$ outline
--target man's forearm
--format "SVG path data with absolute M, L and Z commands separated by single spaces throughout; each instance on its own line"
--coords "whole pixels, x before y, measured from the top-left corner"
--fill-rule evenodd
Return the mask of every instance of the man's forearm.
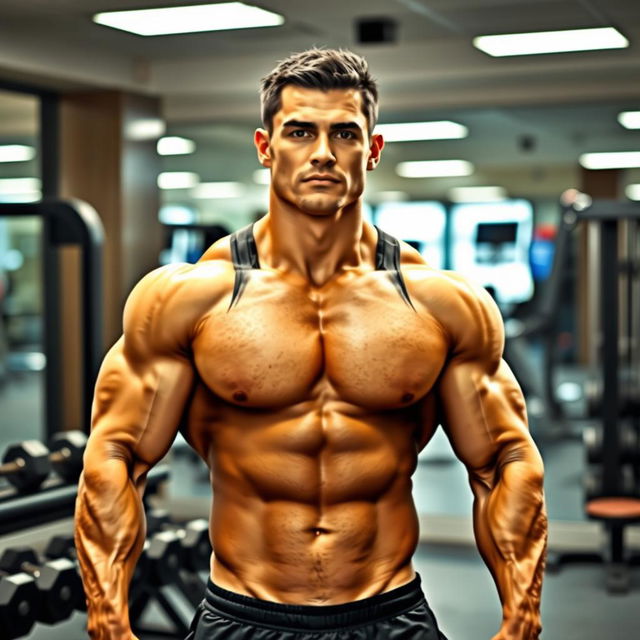
M 502 464 L 495 474 L 497 480 L 493 485 L 474 479 L 472 484 L 476 498 L 474 509 L 474 527 L 479 549 L 494 577 L 503 607 L 503 625 L 495 640 L 536 640 L 541 632 L 540 611 L 540 601 L 545 559 L 547 532 L 547 523 L 542 484 L 542 467 L 538 460 L 516 460 Z
M 128 640 L 132 637 L 128 614 L 128 591 L 129 583 L 144 542 L 144 516 L 139 493 L 129 477 L 126 462 L 121 459 L 113 459 L 85 468 L 79 484 L 75 518 L 75 536 L 77 552 L 88 606 L 88 629 L 91 639 L 108 640 Z

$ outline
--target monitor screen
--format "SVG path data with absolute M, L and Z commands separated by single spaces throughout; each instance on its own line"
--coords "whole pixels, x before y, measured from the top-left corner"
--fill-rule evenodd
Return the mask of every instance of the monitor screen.
M 476 237 L 476 243 L 485 243 L 497 245 L 516 242 L 518 223 L 514 222 L 504 222 L 492 223 L 482 222 L 477 224 Z
M 499 304 L 517 304 L 530 299 L 533 294 L 533 282 L 529 260 L 533 226 L 533 208 L 529 201 L 521 199 L 512 199 L 499 202 L 459 204 L 452 207 L 451 242 L 452 268 L 491 291 Z

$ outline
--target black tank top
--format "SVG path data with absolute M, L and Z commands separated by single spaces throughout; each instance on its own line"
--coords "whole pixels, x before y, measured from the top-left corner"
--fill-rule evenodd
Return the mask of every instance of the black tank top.
M 239 301 L 249 280 L 251 270 L 260 269 L 260 265 L 255 241 L 253 233 L 253 223 L 237 231 L 230 236 L 231 254 L 235 272 L 234 288 L 229 310 Z M 398 291 L 405 303 L 414 308 L 410 298 L 400 270 L 400 246 L 398 240 L 375 226 L 378 236 L 376 251 L 376 270 L 388 271 L 390 279 Z

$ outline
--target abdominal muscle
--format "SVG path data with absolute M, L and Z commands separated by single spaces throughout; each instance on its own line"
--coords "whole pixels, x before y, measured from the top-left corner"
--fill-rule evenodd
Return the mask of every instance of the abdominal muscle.
M 215 425 L 208 424 L 212 439 L 206 443 L 205 459 L 209 460 L 214 498 L 210 526 L 214 552 L 211 563 L 211 579 L 220 587 L 255 598 L 290 604 L 327 605 L 349 602 L 386 592 L 410 581 L 414 576 L 411 560 L 418 541 L 418 521 L 411 493 L 411 477 L 416 465 L 416 447 L 406 417 L 392 412 L 383 417 L 346 415 L 335 411 L 309 411 L 302 415 L 258 415 L 241 410 L 232 412 L 236 416 L 218 414 Z

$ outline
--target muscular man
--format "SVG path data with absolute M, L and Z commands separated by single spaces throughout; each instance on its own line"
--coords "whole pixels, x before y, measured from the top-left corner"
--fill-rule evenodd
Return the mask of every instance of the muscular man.
M 254 133 L 259 162 L 271 171 L 269 213 L 254 225 L 216 243 L 196 265 L 171 265 L 148 274 L 133 290 L 124 311 L 124 335 L 107 354 L 96 387 L 93 422 L 77 504 L 76 541 L 88 602 L 88 627 L 92 639 L 132 639 L 127 607 L 128 585 L 146 533 L 141 499 L 148 470 L 166 454 L 179 428 L 209 467 L 214 499 L 211 514 L 211 579 L 188 638 L 272 640 L 444 639 L 424 598 L 411 560 L 418 541 L 418 520 L 411 495 L 418 454 L 441 422 L 458 457 L 467 467 L 475 499 L 474 520 L 477 544 L 496 582 L 503 609 L 502 625 L 493 640 L 532 640 L 540 633 L 539 606 L 546 536 L 541 459 L 528 433 L 523 398 L 513 375 L 502 360 L 503 330 L 498 311 L 488 295 L 456 275 L 431 269 L 417 252 L 363 221 L 361 209 L 365 175 L 379 163 L 384 142 L 373 130 L 377 114 L 377 91 L 364 60 L 348 51 L 312 50 L 287 58 L 262 83 L 263 128 Z

